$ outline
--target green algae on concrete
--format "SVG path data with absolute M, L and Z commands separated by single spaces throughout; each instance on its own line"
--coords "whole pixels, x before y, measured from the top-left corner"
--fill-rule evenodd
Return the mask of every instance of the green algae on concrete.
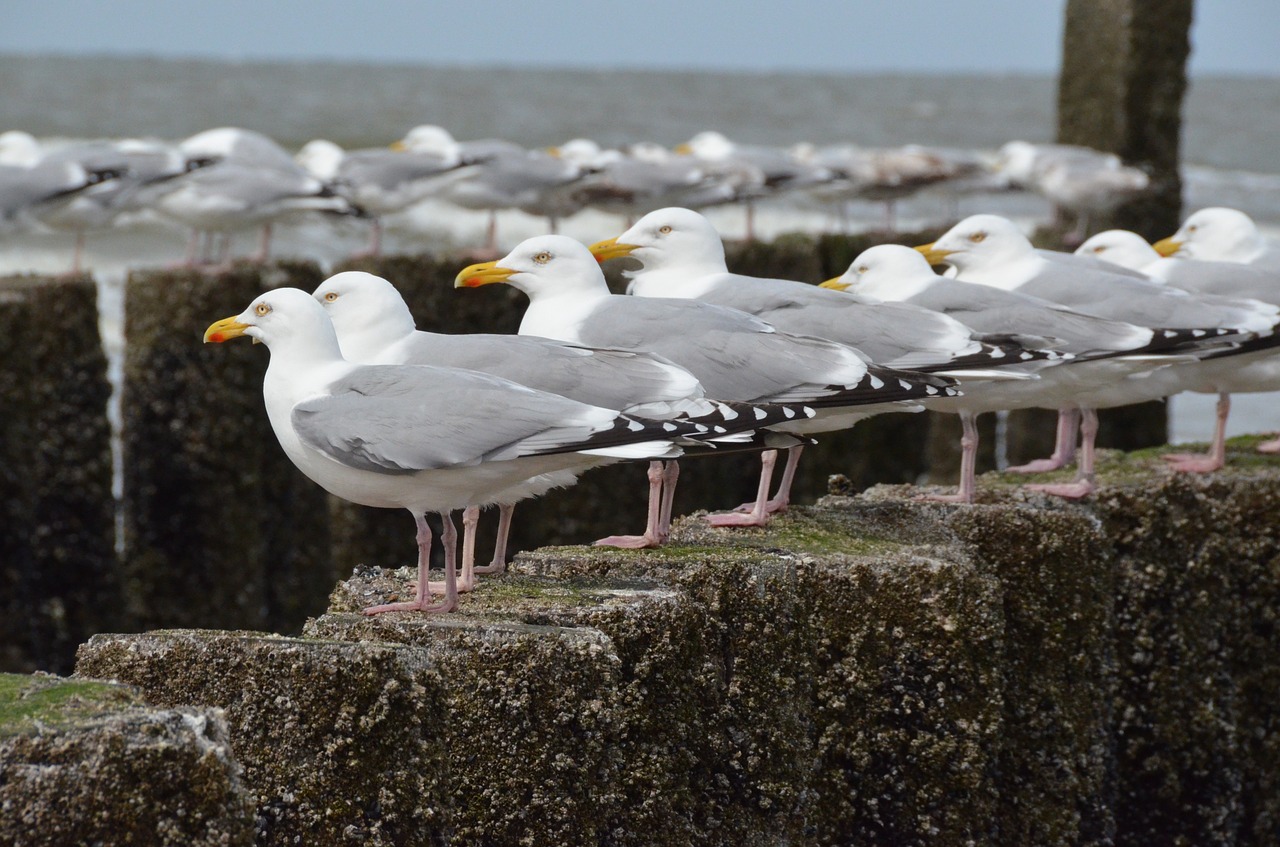
M 0 674 L 0 843 L 33 847 L 100 844 L 151 844 L 172 847 L 245 847 L 253 843 L 253 806 L 228 747 L 227 729 L 218 712 L 202 708 L 157 709 L 145 707 L 139 694 L 128 687 L 101 681 L 64 679 L 40 674 L 30 677 Z

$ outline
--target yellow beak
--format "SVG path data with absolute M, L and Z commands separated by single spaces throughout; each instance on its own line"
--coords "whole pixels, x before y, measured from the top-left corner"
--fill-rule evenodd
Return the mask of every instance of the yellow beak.
M 218 321 L 210 325 L 206 330 L 203 337 L 204 343 L 221 343 L 237 337 L 243 336 L 250 325 L 239 322 L 237 317 L 233 316 Z
M 829 279 L 819 284 L 819 288 L 829 289 L 839 291 L 843 291 L 851 287 L 851 283 L 843 282 L 839 276 L 835 278 Z
M 914 249 L 923 254 L 931 266 L 934 265 L 944 264 L 946 257 L 957 251 L 945 250 L 940 250 L 935 248 L 936 242 L 915 247 Z
M 613 238 L 594 243 L 589 248 L 590 252 L 594 255 L 598 262 L 602 263 L 607 260 L 626 256 L 638 249 L 638 245 L 617 242 L 617 238 Z
M 389 149 L 394 151 L 401 152 L 405 151 L 407 148 L 402 140 L 398 140 L 389 144 Z
M 454 288 L 473 288 L 488 284 L 505 282 L 517 272 L 510 269 L 498 266 L 496 262 L 490 261 L 471 265 L 463 269 L 455 278 Z
M 1171 236 L 1155 242 L 1152 246 L 1163 257 L 1170 257 L 1176 254 L 1182 246 L 1183 242 Z
M 679 155 L 690 155 L 693 153 L 693 149 L 691 145 L 687 143 L 680 143 L 673 148 L 673 152 Z

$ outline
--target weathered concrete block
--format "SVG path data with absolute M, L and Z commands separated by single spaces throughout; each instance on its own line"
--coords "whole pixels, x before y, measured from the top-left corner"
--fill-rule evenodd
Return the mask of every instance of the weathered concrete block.
M 109 844 L 170 845 L 174 847 L 245 847 L 253 843 L 253 804 L 239 777 L 240 770 L 229 750 L 227 728 L 219 711 L 202 708 L 153 709 L 143 706 L 136 692 L 118 685 L 41 676 L 27 677 L 0 674 L 0 842 L 21 847 Z
M 0 278 L 0 670 L 70 669 L 75 646 L 92 632 L 119 626 L 120 586 L 115 562 L 111 456 L 107 404 L 110 394 L 105 357 L 99 337 L 95 285 L 88 277 L 54 280 L 31 277 Z
M 796 514 L 747 542 L 701 529 L 696 521 L 681 522 L 677 547 L 645 554 L 573 548 L 525 553 L 494 595 L 482 589 L 468 598 L 468 614 L 603 632 L 618 665 L 614 697 L 595 697 L 615 728 L 606 791 L 593 801 L 609 844 L 651 844 L 654 831 L 668 844 L 871 843 L 887 838 L 900 843 L 958 843 L 990 832 L 995 795 L 982 784 L 995 769 L 1000 718 L 998 672 L 986 655 L 999 637 L 999 604 L 993 579 L 931 547 L 924 552 L 910 541 L 852 540 L 846 515 L 811 520 Z M 403 618 L 329 614 L 307 629 L 315 636 L 435 643 L 442 625 Z M 404 572 L 349 580 L 335 595 L 334 610 L 353 609 L 404 591 Z M 470 766 L 484 773 L 502 765 L 482 759 Z M 511 670 L 506 689 L 530 669 Z M 898 755 L 904 744 L 914 752 L 905 763 Z M 948 534 L 935 526 L 933 542 Z M 913 524 L 912 537 L 929 536 Z
M 1274 474 L 1260 479 L 1238 465 L 1209 477 L 1171 476 L 1148 488 L 1124 488 L 1098 504 L 1105 534 L 1114 541 L 1117 560 L 1117 651 L 1119 690 L 1117 696 L 1118 844 L 1275 844 L 1280 820 L 1280 735 L 1277 731 L 1275 704 L 1280 697 L 1280 673 L 1276 661 L 1276 609 L 1280 607 L 1280 527 L 1275 518 L 1280 501 Z
M 438 798 L 448 779 L 439 742 L 441 706 L 437 674 L 424 651 L 377 644 L 348 644 L 300 640 L 254 633 L 159 631 L 135 636 L 97 635 L 81 647 L 78 674 L 129 682 L 139 688 L 149 703 L 169 707 L 190 703 L 213 704 L 225 709 L 233 748 L 257 803 L 257 844 L 418 844 L 443 831 Z
M 263 405 L 261 387 L 268 356 L 266 349 L 251 344 L 201 345 L 201 333 L 212 321 L 240 312 L 263 290 L 286 285 L 312 290 L 321 276 L 312 264 L 279 263 L 263 267 L 243 263 L 227 272 L 209 276 L 198 271 L 149 271 L 132 274 L 126 292 L 126 353 L 123 416 L 125 565 L 127 610 L 133 626 L 207 625 L 295 630 L 320 603 L 334 577 L 328 547 L 326 494 L 293 467 L 274 438 Z

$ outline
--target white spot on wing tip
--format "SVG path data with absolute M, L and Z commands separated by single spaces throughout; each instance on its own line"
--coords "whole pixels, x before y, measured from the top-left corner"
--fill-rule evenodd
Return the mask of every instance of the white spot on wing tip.
M 871 375 L 868 377 L 871 387 L 874 389 L 879 389 L 883 387 L 884 383 L 880 379 L 873 375 Z
M 630 431 L 640 431 L 643 429 L 643 425 L 638 422 L 634 420 L 629 420 L 627 426 Z
M 904 391 L 910 391 L 913 387 L 910 383 L 905 380 L 899 379 L 899 384 Z
M 1165 338 L 1170 338 L 1175 337 L 1177 333 L 1172 330 L 1165 330 L 1163 334 Z
M 754 407 L 753 410 L 754 415 L 757 420 L 764 420 L 767 416 L 767 412 L 759 407 Z

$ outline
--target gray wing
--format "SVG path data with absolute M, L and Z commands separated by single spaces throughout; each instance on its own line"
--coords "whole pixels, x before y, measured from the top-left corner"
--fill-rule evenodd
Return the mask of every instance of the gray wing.
M 350 152 L 343 159 L 339 171 L 339 177 L 352 183 L 373 185 L 388 191 L 397 189 L 404 183 L 431 178 L 456 170 L 457 164 L 443 157 L 425 153 L 401 152 L 390 150 L 369 149 Z
M 669 360 L 643 352 L 589 348 L 536 337 L 489 334 L 453 335 L 417 332 L 404 345 L 408 363 L 438 365 L 480 371 L 590 405 L 613 409 L 624 409 L 637 404 L 678 400 L 703 393 L 695 378 Z
M 1076 310 L 1108 318 L 1150 327 L 1189 328 L 1211 328 L 1244 324 L 1255 318 L 1244 305 L 1205 295 L 1195 296 L 1151 282 L 1146 282 L 1123 275 L 1085 269 L 1072 263 L 1050 261 L 1030 280 L 1018 288 L 1020 292 L 1044 298 Z
M 1280 272 L 1272 272 L 1239 263 L 1175 259 L 1170 262 L 1165 277 L 1167 283 L 1182 289 L 1199 293 L 1241 298 L 1250 298 L 1269 303 L 1280 303 Z
M 730 274 L 700 299 L 753 314 L 784 332 L 828 339 L 854 347 L 878 364 L 907 368 L 943 366 L 962 356 L 978 354 L 982 346 L 971 339 L 967 328 L 957 327 L 953 321 L 912 304 L 871 301 L 795 281 L 757 278 Z
M 332 384 L 329 394 L 301 402 L 293 408 L 291 418 L 295 431 L 304 443 L 346 466 L 389 474 L 411 473 L 426 469 L 475 465 L 492 458 L 511 458 L 543 452 L 557 452 L 588 439 L 599 426 L 597 411 L 560 397 L 534 391 L 487 375 L 444 368 L 389 366 L 365 366 Z
M 1079 354 L 1107 351 L 1115 352 L 1142 348 L 1151 340 L 1152 333 L 1146 328 L 1078 312 L 1049 301 L 983 285 L 942 278 L 924 291 L 910 298 L 910 302 L 952 316 L 981 333 L 1016 333 L 1049 338 L 1056 348 Z
M 808 402 L 832 394 L 830 386 L 856 384 L 865 373 L 865 365 L 852 350 L 829 341 L 774 332 L 770 325 L 742 312 L 698 301 L 617 295 L 604 300 L 580 331 L 580 341 L 591 346 L 613 346 L 654 352 L 688 369 L 701 381 L 708 396 L 719 400 L 749 402 Z

